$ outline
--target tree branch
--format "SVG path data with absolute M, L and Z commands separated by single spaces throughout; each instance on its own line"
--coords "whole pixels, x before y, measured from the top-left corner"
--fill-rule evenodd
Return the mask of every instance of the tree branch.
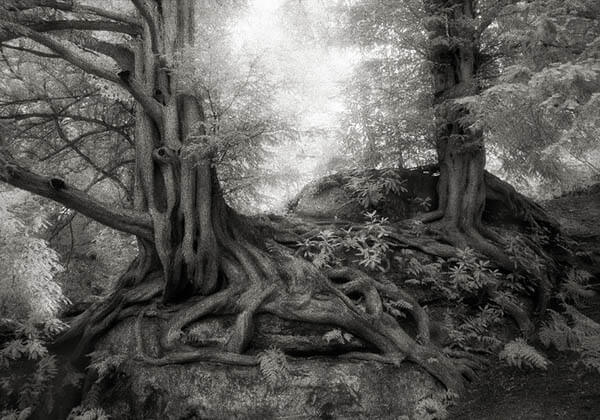
M 152 6 L 148 4 L 148 2 L 144 0 L 132 0 L 133 4 L 140 14 L 148 26 L 151 39 L 152 51 L 156 54 L 160 54 L 159 47 L 160 44 L 159 39 L 159 35 L 160 33 L 157 22 L 153 17 L 156 13 L 151 8 Z
M 125 45 L 112 43 L 101 40 L 85 32 L 76 32 L 73 42 L 81 48 L 96 52 L 111 58 L 123 69 L 132 71 L 134 67 L 134 54 L 132 50 Z
M 18 51 L 24 52 L 38 56 L 44 58 L 48 58 L 58 59 L 62 58 L 58 55 L 27 48 L 15 46 L 7 44 L 2 44 L 0 47 Z
M 141 34 L 141 28 L 128 24 L 117 22 L 102 20 L 56 20 L 54 21 L 43 21 L 32 24 L 26 24 L 29 28 L 38 32 L 62 31 L 67 30 L 101 31 L 103 31 L 128 34 L 133 36 Z
M 23 25 L 3 20 L 0 20 L 0 29 L 7 31 L 19 37 L 26 37 L 48 48 L 52 51 L 60 55 L 65 60 L 88 73 L 112 82 L 125 88 L 142 106 L 159 127 L 162 127 L 162 107 L 160 103 L 153 98 L 145 94 L 142 86 L 134 79 L 129 77 L 129 72 L 123 72 L 116 74 L 101 66 L 80 56 L 57 40 L 50 36 L 33 30 Z M 120 75 L 127 73 L 126 78 Z
M 104 204 L 95 200 L 83 192 L 68 185 L 62 179 L 42 176 L 31 172 L 26 169 L 14 164 L 7 162 L 0 156 L 0 180 L 13 186 L 50 199 L 62 204 L 66 207 L 74 210 L 111 228 L 138 236 L 149 241 L 153 241 L 153 230 L 151 220 L 148 214 L 116 208 L 111 205 Z
M 63 2 L 47 0 L 15 0 L 10 2 L 9 7 L 22 11 L 40 7 L 49 8 L 68 12 L 90 14 L 120 22 L 126 23 L 134 25 L 138 25 L 141 23 L 135 17 L 88 5 L 75 4 L 72 2 Z

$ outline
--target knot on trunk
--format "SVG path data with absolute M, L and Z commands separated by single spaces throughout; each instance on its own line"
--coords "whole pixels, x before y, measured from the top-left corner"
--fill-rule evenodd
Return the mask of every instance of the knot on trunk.
M 175 150 L 175 149 L 166 146 L 162 146 L 154 150 L 152 154 L 154 160 L 160 164 L 174 164 L 179 161 L 180 149 Z
M 65 183 L 62 179 L 56 178 L 52 178 L 49 180 L 49 184 L 52 189 L 56 191 L 58 191 L 62 190 L 66 188 L 66 184 Z

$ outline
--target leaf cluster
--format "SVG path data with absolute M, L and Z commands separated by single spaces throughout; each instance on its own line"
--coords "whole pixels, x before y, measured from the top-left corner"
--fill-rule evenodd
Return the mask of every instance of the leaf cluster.
M 392 168 L 387 168 L 377 174 L 361 171 L 355 171 L 351 172 L 349 181 L 346 185 L 352 196 L 363 208 L 368 210 L 375 208 L 387 200 L 391 194 L 399 195 L 408 191 L 406 187 L 407 180 L 403 178 L 397 171 Z
M 353 252 L 356 258 L 352 261 L 370 270 L 387 271 L 390 265 L 389 257 L 394 243 L 389 237 L 391 231 L 388 219 L 377 215 L 376 211 L 365 213 L 366 221 L 363 225 L 356 225 L 346 229 L 321 231 L 316 235 L 297 243 L 298 253 L 319 267 L 329 267 L 341 264 L 342 260 L 338 255 L 343 250 L 347 252 Z

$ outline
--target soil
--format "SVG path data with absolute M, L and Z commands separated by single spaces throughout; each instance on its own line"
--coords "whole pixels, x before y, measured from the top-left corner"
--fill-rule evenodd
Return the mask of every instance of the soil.
M 577 354 L 548 351 L 544 352 L 552 363 L 546 371 L 522 370 L 504 365 L 494 365 L 476 380 L 470 384 L 464 394 L 450 411 L 450 419 L 502 420 L 506 419 L 517 420 L 542 419 L 600 420 L 600 373 L 588 370 L 577 364 Z M 582 311 L 600 323 L 600 299 L 596 299 L 592 307 Z
M 449 419 L 505 420 L 554 419 L 593 420 L 600 419 L 600 373 L 587 370 L 577 363 L 576 354 L 547 351 L 546 354 L 552 363 L 546 371 L 529 371 L 498 364 L 493 366 L 476 380 L 469 385 L 465 393 L 450 411 Z M 600 254 L 600 183 L 588 189 L 571 193 L 542 204 L 562 224 L 564 232 L 575 239 L 582 251 L 593 254 L 596 265 Z M 582 308 L 582 312 L 596 321 L 600 323 L 600 296 L 588 303 L 588 308 Z M 597 277 L 591 281 L 596 284 L 600 283 L 600 278 Z

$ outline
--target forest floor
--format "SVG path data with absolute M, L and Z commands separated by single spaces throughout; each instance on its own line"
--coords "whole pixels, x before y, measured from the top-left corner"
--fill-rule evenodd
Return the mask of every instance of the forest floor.
M 548 358 L 552 362 L 547 371 L 527 371 L 499 364 L 493 366 L 468 386 L 467 390 L 450 411 L 450 419 L 481 420 L 518 420 L 541 419 L 600 420 L 600 373 L 587 370 L 576 363 L 578 358 L 575 354 L 546 351 Z M 571 193 L 562 197 L 543 203 L 544 207 L 558 219 L 566 233 L 578 240 L 581 248 L 587 251 L 600 251 L 600 183 L 586 191 Z M 600 323 L 600 296 L 583 308 L 581 312 Z
M 492 364 L 489 370 L 481 373 L 477 379 L 468 385 L 467 390 L 449 411 L 451 419 L 480 420 L 493 420 L 566 419 L 573 420 L 600 419 L 600 374 L 592 372 L 577 364 L 578 357 L 574 354 L 549 350 L 545 352 L 551 363 L 546 371 L 535 370 L 522 370 L 500 363 Z M 562 224 L 564 232 L 579 242 L 578 249 L 582 251 L 594 252 L 600 257 L 600 183 L 591 188 L 553 199 L 541 204 Z M 68 292 L 73 300 L 83 296 L 102 295 L 108 286 L 106 280 L 92 276 L 85 282 L 67 282 L 77 284 Z M 94 273 L 93 266 L 99 264 L 95 260 L 82 256 L 76 256 L 73 267 L 69 272 L 69 276 L 81 276 L 81 272 Z M 581 311 L 596 321 L 600 323 L 600 296 Z M 593 281 L 600 284 L 600 277 Z M 70 273 L 76 267 L 76 273 Z

